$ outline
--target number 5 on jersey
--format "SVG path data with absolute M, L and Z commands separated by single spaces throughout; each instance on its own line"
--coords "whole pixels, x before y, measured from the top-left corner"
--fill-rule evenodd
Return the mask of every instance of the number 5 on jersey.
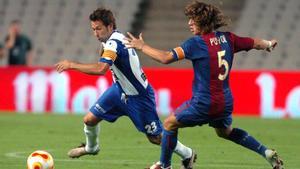
M 223 58 L 225 56 L 225 52 L 227 51 L 224 50 L 220 51 L 216 54 L 218 54 L 218 65 L 220 69 L 223 65 L 225 69 L 225 73 L 223 74 L 220 73 L 218 77 L 218 79 L 222 81 L 225 80 L 228 74 L 229 68 L 228 62 Z

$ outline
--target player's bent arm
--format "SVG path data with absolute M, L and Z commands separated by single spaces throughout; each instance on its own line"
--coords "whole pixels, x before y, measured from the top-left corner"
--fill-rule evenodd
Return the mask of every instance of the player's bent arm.
M 60 73 L 66 70 L 67 70 L 71 69 L 76 70 L 80 72 L 92 75 L 103 75 L 106 73 L 110 66 L 109 64 L 102 62 L 95 63 L 93 64 L 84 64 L 67 60 L 63 60 L 54 65 L 56 69 L 59 73 Z
M 15 35 L 9 35 L 5 42 L 5 47 L 6 49 L 10 49 L 13 48 L 13 47 L 15 43 Z
M 142 52 L 149 56 L 153 59 L 159 62 L 164 64 L 168 64 L 173 62 L 175 61 L 173 56 L 172 52 L 168 51 L 165 51 L 154 48 L 146 44 L 145 43 L 141 49 Z
M 254 43 L 253 48 L 259 50 L 266 50 L 270 52 L 271 51 L 275 48 L 278 42 L 276 42 L 278 41 L 274 39 L 269 41 L 267 40 L 256 38 L 252 39 L 254 40 Z
M 86 74 L 95 75 L 104 75 L 106 73 L 110 66 L 109 64 L 103 62 L 99 62 L 94 64 L 83 64 L 75 62 L 71 62 L 70 65 L 70 69 L 76 70 Z

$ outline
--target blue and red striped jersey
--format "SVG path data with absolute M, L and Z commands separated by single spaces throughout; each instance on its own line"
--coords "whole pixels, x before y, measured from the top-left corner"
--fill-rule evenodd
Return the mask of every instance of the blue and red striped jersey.
M 232 111 L 233 99 L 229 84 L 229 78 L 233 60 L 234 53 L 244 50 L 248 51 L 253 48 L 254 40 L 247 37 L 240 37 L 230 32 L 217 32 L 219 31 L 199 36 L 195 36 L 187 40 L 179 47 L 177 47 L 172 50 L 173 56 L 175 60 L 180 60 L 185 58 L 191 60 L 193 65 L 194 74 L 193 87 L 192 85 L 193 96 L 191 102 L 200 109 L 212 116 L 219 116 L 225 111 Z

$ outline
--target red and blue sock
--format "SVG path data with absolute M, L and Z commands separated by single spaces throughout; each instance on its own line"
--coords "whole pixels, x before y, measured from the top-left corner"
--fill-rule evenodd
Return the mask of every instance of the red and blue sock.
M 266 147 L 259 142 L 253 137 L 249 135 L 246 131 L 243 130 L 238 128 L 234 128 L 230 134 L 228 139 L 251 150 L 256 152 L 264 157 L 265 157 L 265 152 L 267 149 Z
M 163 132 L 161 144 L 161 154 L 160 159 L 163 168 L 167 168 L 167 167 L 171 166 L 171 164 L 172 154 L 176 146 L 177 142 L 177 131 L 168 131 L 164 130 Z

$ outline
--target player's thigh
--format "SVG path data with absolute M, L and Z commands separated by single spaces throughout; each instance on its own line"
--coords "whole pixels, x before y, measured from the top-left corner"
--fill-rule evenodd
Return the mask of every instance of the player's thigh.
M 143 97 L 136 97 L 128 98 L 127 103 L 128 112 L 128 116 L 134 124 L 137 129 L 147 135 L 152 136 L 160 135 L 162 131 L 162 124 L 158 116 L 154 99 L 154 97 L 145 96 Z
M 214 128 L 215 128 L 216 134 L 220 137 L 224 138 L 228 138 L 228 137 L 232 130 L 232 115 L 230 111 L 225 111 L 221 117 L 216 118 L 212 119 L 209 123 L 209 127 L 210 126 Z
M 114 85 L 109 88 L 109 89 L 105 91 L 102 95 L 90 109 L 90 111 L 93 115 L 99 119 L 101 119 L 105 120 L 109 122 L 113 122 L 119 118 L 121 116 L 126 115 L 126 109 L 124 101 L 121 97 L 121 91 Z
M 175 110 L 175 115 L 177 122 L 178 122 L 184 127 L 194 127 L 192 126 L 207 124 L 209 121 L 209 117 L 207 113 L 205 113 L 205 110 L 199 110 L 193 107 L 196 107 L 191 104 L 190 105 L 190 101 L 186 101 L 188 102 L 185 102 Z
M 221 131 L 226 131 L 231 128 L 232 122 L 232 115 L 233 114 L 224 112 L 223 115 L 217 118 L 214 118 L 210 120 L 209 125 L 210 126 L 214 128 L 219 129 Z

